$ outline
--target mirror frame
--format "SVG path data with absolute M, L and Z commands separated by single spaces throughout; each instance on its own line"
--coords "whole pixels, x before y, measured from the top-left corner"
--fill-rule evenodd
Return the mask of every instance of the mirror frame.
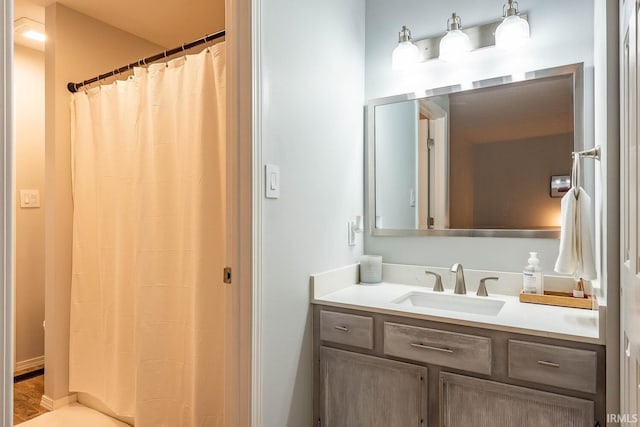
M 392 96 L 374 99 L 368 102 L 366 108 L 367 125 L 366 182 L 368 186 L 367 193 L 368 200 L 366 201 L 369 231 L 372 236 L 451 236 L 484 237 L 550 238 L 555 239 L 560 239 L 560 229 L 535 230 L 527 229 L 410 229 L 379 229 L 375 227 L 375 197 L 376 193 L 375 164 L 375 107 L 382 105 L 414 100 L 428 97 L 453 94 L 470 90 L 493 87 L 506 84 L 558 76 L 571 76 L 573 80 L 574 98 L 574 151 L 580 151 L 584 149 L 584 90 L 583 63 L 577 63 L 568 65 L 476 81 L 470 84 L 462 85 L 461 84 Z M 448 149 L 447 151 L 447 200 L 448 196 L 449 171 L 448 166 Z

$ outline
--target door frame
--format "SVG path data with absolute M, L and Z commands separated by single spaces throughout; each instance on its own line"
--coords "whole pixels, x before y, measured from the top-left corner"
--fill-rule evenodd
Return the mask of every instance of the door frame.
M 0 68 L 0 96 L 2 100 L 2 108 L 0 108 L 0 129 L 2 141 L 2 150 L 0 150 L 0 171 L 2 178 L 0 201 L 0 232 L 3 243 L 0 247 L 0 275 L 2 283 L 0 294 L 0 416 L 0 427 L 10 427 L 13 423 L 12 415 L 13 397 L 13 347 L 12 343 L 13 327 L 13 291 L 12 287 L 13 263 L 13 211 L 14 207 L 13 188 L 13 149 L 14 145 L 13 114 L 12 74 L 13 40 L 13 0 L 3 0 L 1 9 L 2 29 L 0 33 L 0 54 L 3 58 Z
M 640 276 L 639 231 L 640 223 L 637 209 L 640 184 L 638 170 L 640 164 L 638 154 L 638 125 L 637 114 L 640 104 L 638 82 L 640 60 L 639 56 L 640 28 L 640 13 L 638 9 L 638 0 L 628 0 L 620 3 L 619 40 L 620 82 L 620 211 L 620 266 L 619 349 L 620 390 L 618 415 L 622 417 L 621 424 L 638 421 L 638 414 L 640 407 L 640 393 L 637 388 L 640 384 L 640 329 L 637 322 L 640 316 L 637 304 L 640 299 Z M 625 242 L 625 236 L 631 240 Z
M 259 105 L 256 101 L 259 91 L 259 73 L 255 71 L 259 65 L 257 46 L 259 9 L 259 0 L 225 0 L 225 20 L 227 48 L 227 165 L 230 182 L 227 189 L 228 223 L 228 249 L 227 266 L 232 268 L 232 283 L 227 294 L 227 305 L 230 309 L 225 342 L 235 344 L 225 349 L 225 364 L 229 373 L 226 379 L 227 400 L 226 405 L 227 425 L 244 426 L 261 426 L 260 394 L 261 360 L 260 310 L 261 244 L 261 206 L 260 141 L 256 123 L 259 116 Z

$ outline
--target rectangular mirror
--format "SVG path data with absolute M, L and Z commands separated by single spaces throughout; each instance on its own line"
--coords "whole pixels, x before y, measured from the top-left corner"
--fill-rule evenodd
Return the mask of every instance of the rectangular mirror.
M 560 204 L 558 179 L 571 174 L 572 151 L 582 150 L 583 86 L 582 63 L 474 82 L 465 86 L 459 85 L 373 100 L 367 105 L 368 215 L 372 235 L 438 235 L 559 238 Z

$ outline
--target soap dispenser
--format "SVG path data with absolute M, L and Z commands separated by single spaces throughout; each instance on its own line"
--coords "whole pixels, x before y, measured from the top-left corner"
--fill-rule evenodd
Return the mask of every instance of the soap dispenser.
M 540 261 L 537 256 L 537 252 L 530 252 L 529 255 L 528 264 L 523 271 L 523 292 L 526 293 L 544 295 L 544 286 L 543 282 L 544 280 L 542 268 L 540 266 Z

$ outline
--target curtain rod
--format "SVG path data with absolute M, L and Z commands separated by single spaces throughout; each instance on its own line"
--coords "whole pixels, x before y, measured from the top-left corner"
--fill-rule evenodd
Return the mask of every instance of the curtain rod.
M 190 49 L 192 48 L 219 38 L 225 36 L 225 30 L 223 30 L 218 32 L 210 34 L 201 38 L 188 43 L 186 43 L 179 47 L 173 49 L 167 50 L 163 52 L 137 61 L 116 69 L 109 72 L 78 83 L 70 82 L 67 85 L 67 89 L 72 93 L 77 92 L 79 88 L 130 70 L 136 66 L 140 67 Z

